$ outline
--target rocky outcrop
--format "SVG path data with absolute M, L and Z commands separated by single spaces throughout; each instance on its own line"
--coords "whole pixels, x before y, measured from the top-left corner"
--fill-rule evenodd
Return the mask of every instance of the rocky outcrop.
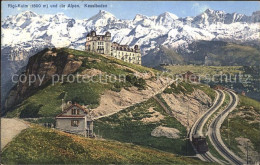
M 53 75 L 57 75 L 58 76 L 63 75 L 67 75 L 75 72 L 81 65 L 82 61 L 67 53 L 58 49 L 52 48 L 54 49 L 46 49 L 29 58 L 29 60 L 25 72 L 18 77 L 17 75 L 17 85 L 10 91 L 8 96 L 5 102 L 5 108 L 6 110 L 22 101 L 31 95 L 39 89 L 44 87 L 52 81 Z
M 151 136 L 160 137 L 165 137 L 169 138 L 178 139 L 179 137 L 179 135 L 180 131 L 178 129 L 166 127 L 160 126 L 157 127 L 151 132 Z
M 144 118 L 140 120 L 144 123 L 149 123 L 158 122 L 164 119 L 165 116 L 163 115 L 159 112 L 154 110 L 154 107 L 150 107 L 148 110 L 151 116 L 149 117 Z
M 110 91 L 110 90 L 104 92 L 104 93 L 101 97 L 99 106 L 91 111 L 91 116 L 95 119 L 101 118 L 107 116 L 109 116 L 122 110 L 129 107 L 147 100 L 152 97 L 162 92 L 165 88 L 171 84 L 171 80 L 163 77 L 161 77 L 157 80 L 146 80 L 147 88 L 144 90 L 140 90 L 139 91 L 137 87 L 129 87 L 128 89 L 124 89 L 124 88 L 119 92 Z
M 259 156 L 259 154 L 250 140 L 246 138 L 240 137 L 235 138 L 236 142 L 237 140 L 238 146 L 236 146 L 240 149 L 241 153 L 240 152 L 241 157 L 245 160 L 247 159 L 246 154 L 247 156 L 247 152 L 251 154 L 248 155 L 249 162 L 257 162 L 259 159 L 258 154 Z
M 162 97 L 172 110 L 172 113 L 177 120 L 181 122 L 181 124 L 187 127 L 191 127 L 198 118 L 207 110 L 212 102 L 211 98 L 202 91 L 198 89 L 194 89 L 194 90 L 190 95 L 182 94 L 184 93 L 178 94 L 168 94 L 164 93 L 161 95 Z

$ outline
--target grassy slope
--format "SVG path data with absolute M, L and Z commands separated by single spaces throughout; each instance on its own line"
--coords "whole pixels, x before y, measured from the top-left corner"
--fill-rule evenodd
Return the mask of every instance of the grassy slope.
M 153 99 L 149 99 L 148 101 L 141 104 L 137 106 L 129 108 L 111 116 L 104 118 L 100 119 L 95 122 L 95 132 L 106 138 L 120 141 L 125 142 L 131 142 L 139 145 L 148 146 L 162 150 L 182 155 L 186 155 L 186 143 L 185 139 L 187 134 L 186 128 L 179 123 L 176 119 L 170 116 L 162 110 L 161 106 Z M 168 94 L 168 92 L 177 94 L 181 92 L 186 94 L 190 94 L 195 90 L 193 88 L 202 90 L 214 100 L 215 96 L 215 91 L 206 85 L 200 84 L 194 84 L 183 82 L 178 84 L 178 86 L 172 84 L 170 89 L 163 91 Z M 170 139 L 163 137 L 152 137 L 151 133 L 154 128 L 160 125 L 176 128 L 181 131 L 181 139 Z M 143 118 L 149 117 L 151 113 L 147 110 L 151 107 L 155 107 L 153 109 L 168 117 L 163 120 L 159 122 L 149 123 L 145 124 L 139 120 Z M 190 155 L 194 154 L 191 148 L 190 144 L 188 144 L 188 154 Z M 166 107 L 170 108 L 169 107 L 162 98 L 158 94 L 158 98 L 164 103 Z
M 95 132 L 103 137 L 108 139 L 112 139 L 124 142 L 129 142 L 140 145 L 154 148 L 169 152 L 186 155 L 186 128 L 179 123 L 176 119 L 170 116 L 162 110 L 161 106 L 153 99 L 149 99 L 149 100 L 136 106 L 128 108 L 118 113 L 111 116 L 100 119 L 95 122 L 95 129 L 94 127 Z M 177 128 L 180 132 L 180 139 L 171 139 L 164 137 L 155 137 L 151 136 L 152 129 L 160 125 L 168 127 Z M 156 112 L 157 111 L 164 115 L 165 117 L 163 120 L 155 122 L 149 123 L 144 123 L 140 120 L 151 116 L 151 113 L 147 110 L 152 106 Z M 188 145 L 188 155 L 194 154 L 189 144 Z
M 249 65 L 249 66 L 253 65 L 257 65 L 260 60 L 260 55 L 259 57 L 260 52 L 259 50 L 253 47 L 240 45 L 236 44 L 227 44 L 227 45 L 223 47 L 218 55 L 220 57 L 216 57 L 216 59 L 221 61 L 224 64 L 229 64 L 231 63 L 235 65 L 241 65 L 241 64 L 245 65 Z
M 194 73 L 195 74 L 202 75 L 206 75 L 206 74 L 210 75 L 219 74 L 220 72 L 233 74 L 237 73 L 242 72 L 242 66 L 204 66 L 186 65 L 177 65 L 175 66 L 166 66 L 165 68 L 170 70 L 173 74 L 179 74 L 184 73 L 188 71 L 190 71 Z
M 209 51 L 208 55 L 212 58 L 212 62 L 215 64 L 230 65 L 245 65 L 247 66 L 258 65 L 258 64 L 260 60 L 260 55 L 259 57 L 260 52 L 259 49 L 249 46 L 240 45 L 238 44 L 228 43 L 223 46 L 217 47 L 219 48 L 214 48 L 214 47 L 210 50 Z
M 186 57 L 187 62 L 191 62 L 200 64 L 204 64 L 204 59 L 205 55 L 207 55 L 213 65 L 227 65 L 225 66 L 234 65 L 240 65 L 247 66 L 258 65 L 258 64 L 260 60 L 260 55 L 259 57 L 260 52 L 259 47 L 255 47 L 238 44 L 220 41 L 198 41 L 193 43 L 193 44 L 189 46 L 189 49 L 192 50 L 190 54 Z
M 216 96 L 216 93 L 213 89 L 208 86 L 204 84 L 199 84 L 201 85 L 196 85 L 198 86 L 194 87 L 201 90 L 210 97 L 213 102 Z
M 260 90 L 259 86 L 260 82 L 260 67 L 258 66 L 209 66 L 187 65 L 177 65 L 175 66 L 164 66 L 164 68 L 168 70 L 167 74 L 170 75 L 170 74 L 177 75 L 190 71 L 199 76 L 202 83 L 206 83 L 212 85 L 221 85 L 225 86 L 229 88 L 234 87 L 232 88 L 240 92 L 242 91 L 246 91 L 248 96 L 254 99 L 259 100 L 260 100 Z M 231 77 L 232 82 L 231 84 L 230 79 Z M 222 82 L 221 79 L 221 74 L 222 76 Z
M 60 84 L 56 84 L 53 86 L 51 85 L 41 90 L 40 90 L 34 95 L 25 100 L 20 106 L 13 111 L 9 112 L 6 117 L 19 117 L 21 111 L 26 110 L 30 111 L 30 105 L 39 106 L 39 110 L 38 115 L 40 117 L 53 117 L 60 113 L 61 111 L 61 99 L 64 98 L 72 96 L 70 95 L 81 93 L 81 95 L 85 95 L 85 100 L 87 100 L 88 101 L 90 105 L 97 105 L 99 102 L 101 92 L 107 87 L 103 85 L 98 83 L 85 83 L 79 84 L 75 83 L 71 84 L 64 84 L 58 83 Z M 61 97 L 64 92 L 68 94 L 70 96 Z
M 256 152 L 260 150 L 260 141 L 259 137 L 260 137 L 259 121 L 255 121 L 256 119 L 254 114 L 260 114 L 260 102 L 257 101 L 244 96 L 239 95 L 239 104 L 237 108 L 228 116 L 224 122 L 221 128 L 221 133 L 223 141 L 231 148 L 231 150 L 238 154 L 242 154 L 240 150 L 237 146 L 238 146 L 238 142 L 234 139 L 238 137 L 243 137 L 249 139 L 252 143 Z M 228 118 L 229 120 L 229 127 L 231 131 L 228 130 Z M 229 144 L 228 135 L 229 133 L 230 141 L 230 146 Z
M 184 61 L 183 57 L 174 50 L 169 49 L 163 46 L 159 47 L 161 48 L 156 49 L 154 49 L 148 52 L 148 54 L 142 57 L 142 64 L 146 66 L 153 67 L 159 66 L 162 63 L 166 63 L 183 64 L 184 62 Z M 157 50 L 159 49 L 159 51 Z
M 199 84 L 186 82 L 181 82 L 176 85 L 175 83 L 174 83 L 168 87 L 168 88 L 164 90 L 164 93 L 173 94 L 171 93 L 177 94 L 181 93 L 186 94 L 190 94 L 195 90 L 193 89 L 197 89 L 201 90 L 210 97 L 212 101 L 215 99 L 216 93 L 214 90 L 207 85 L 203 84 Z
M 47 87 L 38 90 L 38 92 L 25 100 L 12 111 L 7 113 L 7 117 L 19 117 L 21 112 L 31 111 L 31 109 L 37 109 L 34 111 L 38 111 L 37 117 L 54 117 L 60 113 L 61 107 L 61 100 L 64 99 L 65 101 L 74 100 L 79 103 L 87 105 L 91 108 L 99 106 L 100 97 L 104 91 L 109 89 L 113 89 L 113 84 L 97 83 L 88 82 L 84 83 L 78 83 L 57 83 L 54 85 L 49 84 Z M 105 73 L 116 75 L 131 75 L 133 70 L 119 68 L 117 65 L 125 66 L 132 69 L 142 73 L 149 72 L 158 72 L 158 71 L 138 65 L 127 63 L 120 60 L 115 59 L 111 57 L 107 57 L 82 51 L 75 50 L 71 49 L 57 49 L 58 52 L 61 52 L 61 54 L 73 54 L 75 58 L 85 57 L 93 59 L 91 61 L 86 59 L 83 60 L 82 66 L 78 69 L 77 73 L 80 73 L 86 69 L 94 68 L 99 70 Z
M 74 164 L 76 163 L 81 164 L 85 163 L 92 164 L 204 164 L 203 162 L 189 158 L 179 157 L 172 154 L 138 146 L 131 144 L 125 144 L 120 142 L 89 139 L 41 127 L 37 126 L 33 126 L 23 131 L 9 144 L 6 147 L 2 153 L 1 163 L 8 164 L 45 164 L 49 163 L 70 164 Z
M 110 117 L 105 118 L 95 122 L 95 131 L 100 133 L 103 137 L 124 142 L 130 142 L 141 145 L 151 147 L 178 154 L 186 154 L 186 141 L 184 140 L 186 136 L 186 129 L 179 122 L 162 111 L 160 106 L 152 99 L 138 106 L 129 108 Z M 85 100 L 92 106 L 98 105 L 100 96 L 104 90 L 111 89 L 111 85 L 106 85 L 98 83 L 74 84 L 64 83 L 66 84 L 57 84 L 53 86 L 49 86 L 39 91 L 34 95 L 25 100 L 15 111 L 8 113 L 9 117 L 19 116 L 20 112 L 26 109 L 30 110 L 30 105 L 35 105 L 39 107 L 39 111 L 38 113 L 39 117 L 52 117 L 56 115 L 60 112 L 61 98 L 70 98 L 74 95 L 84 95 Z M 62 51 L 75 55 L 75 58 L 82 57 L 90 57 L 101 61 L 98 62 L 83 61 L 86 63 L 78 70 L 81 71 L 88 68 L 93 68 L 98 69 L 104 72 L 115 74 L 131 73 L 131 71 L 117 68 L 114 64 L 123 65 L 143 73 L 146 72 L 157 72 L 155 70 L 137 65 L 131 64 L 115 59 L 111 58 L 75 50 L 67 49 L 62 49 Z M 162 124 L 164 126 L 177 128 L 181 133 L 181 139 L 170 139 L 163 137 L 153 137 L 150 135 L 152 130 L 157 126 Z M 148 111 L 149 107 L 155 107 L 155 109 L 167 117 L 163 121 L 159 122 L 145 124 L 139 121 L 142 118 L 148 117 L 150 115 Z M 186 83 L 183 83 L 184 88 L 180 89 L 189 93 L 193 91 L 193 87 L 201 89 L 212 98 L 214 97 L 214 91 L 203 85 L 194 85 Z M 189 148 L 188 150 L 188 154 L 193 154 Z
M 118 64 L 120 65 L 129 67 L 137 71 L 142 73 L 149 72 L 159 72 L 153 69 L 149 68 L 143 66 L 130 63 L 126 62 L 123 61 L 109 56 L 103 56 L 101 55 L 88 52 L 82 51 L 71 49 L 69 49 L 65 48 L 61 50 L 64 51 L 65 51 L 76 56 L 86 57 L 86 56 L 102 60 L 102 62 L 104 62 L 102 66 L 106 66 L 106 63 L 111 64 Z M 109 70 L 105 70 L 103 71 L 107 71 Z M 114 68 L 109 68 L 112 69 Z

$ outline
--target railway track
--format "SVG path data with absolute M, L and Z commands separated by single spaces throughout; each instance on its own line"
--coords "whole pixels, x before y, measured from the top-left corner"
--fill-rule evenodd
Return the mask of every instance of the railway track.
M 220 131 L 221 124 L 222 124 L 224 120 L 231 111 L 235 109 L 236 105 L 237 105 L 238 99 L 235 93 L 231 91 L 227 91 L 230 96 L 230 102 L 228 106 L 214 119 L 210 126 L 209 133 L 209 137 L 211 142 L 215 147 L 218 152 L 230 163 L 232 164 L 236 164 L 240 165 L 245 164 L 245 161 L 240 158 L 227 148 L 221 138 Z
M 216 98 L 213 104 L 208 111 L 203 114 L 195 123 L 191 129 L 189 136 L 190 140 L 191 142 L 192 140 L 192 136 L 197 134 L 201 136 L 205 136 L 203 134 L 203 129 L 207 121 L 212 114 L 223 104 L 225 96 L 224 92 L 219 90 L 216 90 L 216 94 L 217 94 Z M 216 162 L 222 164 L 220 161 L 208 152 L 202 154 L 198 152 L 194 145 L 192 144 L 193 147 L 198 157 L 202 160 L 210 162 Z

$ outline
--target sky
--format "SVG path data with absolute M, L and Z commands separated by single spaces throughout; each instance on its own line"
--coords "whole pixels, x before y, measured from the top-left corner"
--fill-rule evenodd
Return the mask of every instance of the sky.
M 10 15 L 15 15 L 23 11 L 32 11 L 38 14 L 50 14 L 63 13 L 69 17 L 77 19 L 87 19 L 96 14 L 101 10 L 105 10 L 111 13 L 120 19 L 133 19 L 136 14 L 142 14 L 148 16 L 152 16 L 161 14 L 167 11 L 172 13 L 178 16 L 178 17 L 195 16 L 203 12 L 208 8 L 215 10 L 222 10 L 229 14 L 234 12 L 243 14 L 250 15 L 255 11 L 260 10 L 260 2 L 254 1 L 1 1 L 2 9 L 2 19 Z M 108 6 L 104 8 L 92 8 L 84 7 L 85 4 L 102 4 Z M 80 8 L 67 8 L 68 4 L 80 5 Z M 39 8 L 33 8 L 29 6 L 33 4 L 41 5 Z M 28 5 L 30 8 L 17 7 L 18 4 L 23 5 Z M 56 4 L 59 6 L 56 8 L 50 8 L 50 6 Z M 63 8 L 58 7 L 63 4 L 67 7 Z M 48 8 L 44 8 L 42 7 L 48 3 Z M 16 5 L 16 7 L 11 7 L 12 5 Z

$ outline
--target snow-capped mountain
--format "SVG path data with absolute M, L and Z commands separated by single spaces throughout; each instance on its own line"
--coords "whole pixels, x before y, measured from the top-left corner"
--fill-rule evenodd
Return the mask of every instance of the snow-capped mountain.
M 102 10 L 99 13 L 93 16 L 87 20 L 87 24 L 85 25 L 90 26 L 102 27 L 108 25 L 106 24 L 111 24 L 112 22 L 116 22 L 118 19 L 112 14 L 106 11 Z
M 231 14 L 227 13 L 227 14 L 223 11 L 216 11 L 209 9 L 206 10 L 206 11 L 199 15 L 194 18 L 193 23 L 193 24 L 197 25 L 201 24 L 204 25 L 208 25 L 220 23 L 229 24 L 237 22 L 250 22 L 249 18 L 246 15 L 234 13 Z
M 132 45 L 137 44 L 141 45 L 143 53 L 157 45 L 166 45 L 175 48 L 186 43 L 187 44 L 191 41 L 203 39 L 204 40 L 211 40 L 216 39 L 221 40 L 230 39 L 242 42 L 258 40 L 259 24 L 259 12 L 254 12 L 252 16 L 248 16 L 241 14 L 234 13 L 230 14 L 223 11 L 216 11 L 208 9 L 206 11 L 195 17 L 178 18 L 175 14 L 167 12 L 160 14 L 162 15 L 150 17 L 139 14 L 132 20 L 122 20 L 118 19 L 112 14 L 106 11 L 101 10 L 99 13 L 87 19 L 81 20 L 70 18 L 61 13 L 54 15 L 39 15 L 30 11 L 27 11 L 14 16 L 10 16 L 3 20 L 2 21 L 2 49 L 6 47 L 16 47 L 19 45 L 26 50 L 28 50 L 40 44 L 41 45 L 61 47 L 70 47 L 78 49 L 84 49 L 84 45 L 86 33 L 94 29 L 99 33 L 103 33 L 106 31 L 110 31 L 113 37 L 113 41 L 123 44 L 128 44 Z M 18 58 L 14 58 L 10 54 L 10 60 Z
M 255 12 L 250 16 L 234 13 L 230 14 L 223 11 L 216 11 L 208 9 L 206 11 L 195 17 L 180 18 L 173 14 L 168 12 L 163 13 L 158 16 L 152 16 L 150 17 L 139 14 L 137 14 L 133 20 L 124 20 L 116 18 L 113 14 L 102 10 L 94 16 L 88 16 L 88 18 L 81 20 L 70 18 L 61 13 L 53 15 L 39 15 L 30 11 L 23 12 L 3 19 L 1 28 L 2 32 L 1 36 L 2 42 L 1 48 L 2 52 L 2 75 L 5 77 L 1 83 L 6 83 L 10 76 L 24 66 L 30 56 L 41 50 L 45 47 L 68 47 L 76 49 L 84 50 L 85 38 L 88 32 L 95 30 L 99 33 L 103 34 L 107 31 L 111 32 L 113 41 L 122 44 L 127 44 L 131 46 L 137 44 L 141 46 L 142 56 L 159 45 L 163 45 L 171 49 L 186 49 L 191 42 L 198 40 L 223 40 L 243 42 L 257 42 L 259 38 L 259 33 L 260 11 Z

